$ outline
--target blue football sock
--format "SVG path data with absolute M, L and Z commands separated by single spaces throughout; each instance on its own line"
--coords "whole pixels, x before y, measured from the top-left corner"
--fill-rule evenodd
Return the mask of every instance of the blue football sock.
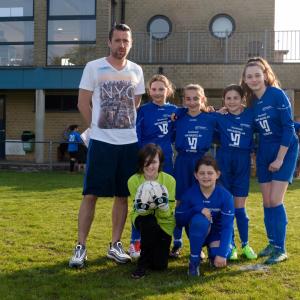
M 200 214 L 195 214 L 191 220 L 190 225 L 189 231 L 190 249 L 190 262 L 197 265 L 200 263 L 200 253 L 208 232 L 210 224 L 206 217 Z
M 235 208 L 235 214 L 237 226 L 239 233 L 240 238 L 242 243 L 242 247 L 243 247 L 248 244 L 248 227 L 249 219 L 247 215 L 246 210 L 245 208 Z
M 173 246 L 176 248 L 181 248 L 182 246 L 182 227 L 180 227 L 176 225 L 176 226 L 173 233 L 174 241 Z
M 285 208 L 283 204 L 280 204 L 279 206 L 271 208 L 273 209 L 273 224 L 275 235 L 275 247 L 280 249 L 281 251 L 286 252 L 285 245 L 286 236 L 286 232 L 287 222 L 288 224 L 287 216 Z
M 140 235 L 140 231 L 132 225 L 131 228 L 131 235 L 130 242 L 131 244 L 135 242 L 136 241 L 140 241 L 141 237 Z
M 234 229 L 233 227 L 232 238 L 232 243 L 231 241 L 232 248 L 236 247 L 235 240 L 235 234 Z
M 268 239 L 269 243 L 273 245 L 274 245 L 274 230 L 272 222 L 273 218 L 272 208 L 270 208 L 264 207 L 264 222 Z

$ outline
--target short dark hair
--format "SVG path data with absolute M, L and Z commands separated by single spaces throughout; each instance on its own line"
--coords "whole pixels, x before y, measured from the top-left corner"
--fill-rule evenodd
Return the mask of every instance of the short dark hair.
M 216 160 L 210 155 L 204 155 L 202 158 L 197 161 L 194 170 L 194 172 L 197 173 L 201 165 L 212 166 L 215 171 L 218 172 L 220 171 Z
M 69 126 L 69 130 L 72 131 L 78 128 L 79 126 L 76 124 L 71 125 Z
M 141 173 L 142 175 L 145 166 L 149 166 L 152 162 L 156 155 L 158 154 L 160 164 L 159 167 L 158 171 L 160 172 L 162 169 L 163 164 L 164 160 L 164 155 L 162 150 L 160 146 L 153 143 L 150 143 L 146 145 L 141 149 L 139 150 L 138 157 L 138 173 Z M 147 164 L 146 162 L 147 160 Z
M 227 93 L 227 92 L 232 91 L 232 90 L 237 92 L 240 96 L 242 99 L 244 96 L 244 92 L 241 86 L 236 84 L 231 84 L 227 86 L 226 86 L 223 91 L 223 99 L 224 99 Z
M 127 31 L 131 33 L 132 36 L 132 32 L 131 29 L 128 25 L 124 24 L 115 24 L 111 29 L 109 33 L 109 39 L 111 42 L 113 34 L 113 33 L 115 30 L 122 31 L 126 32 Z

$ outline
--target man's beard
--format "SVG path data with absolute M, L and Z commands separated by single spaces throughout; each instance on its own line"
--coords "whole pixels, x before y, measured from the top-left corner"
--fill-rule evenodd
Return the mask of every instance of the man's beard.
M 120 52 L 122 51 L 117 50 L 113 52 L 112 51 L 112 56 L 117 59 L 121 59 L 126 58 L 126 57 L 128 53 L 129 52 L 124 51 Z

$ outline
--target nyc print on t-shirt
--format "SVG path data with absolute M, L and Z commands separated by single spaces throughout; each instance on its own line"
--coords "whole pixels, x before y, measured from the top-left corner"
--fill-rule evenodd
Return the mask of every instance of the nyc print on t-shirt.
M 124 129 L 133 128 L 135 123 L 134 91 L 134 87 L 131 81 L 122 80 L 114 81 L 104 81 L 100 80 L 100 93 L 99 97 L 100 105 L 100 113 L 98 123 L 98 127 L 104 129 Z

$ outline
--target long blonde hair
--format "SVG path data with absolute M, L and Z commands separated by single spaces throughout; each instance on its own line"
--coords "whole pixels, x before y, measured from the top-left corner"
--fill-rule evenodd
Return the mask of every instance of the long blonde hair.
M 256 66 L 260 68 L 264 74 L 266 78 L 265 81 L 265 85 L 267 86 L 271 86 L 280 88 L 280 83 L 271 67 L 267 61 L 261 57 L 253 57 L 248 60 L 243 70 L 242 74 L 241 83 L 240 82 L 242 89 L 243 89 L 246 101 L 248 107 L 251 107 L 253 103 L 254 95 L 253 91 L 251 90 L 245 82 L 245 74 L 248 67 Z

